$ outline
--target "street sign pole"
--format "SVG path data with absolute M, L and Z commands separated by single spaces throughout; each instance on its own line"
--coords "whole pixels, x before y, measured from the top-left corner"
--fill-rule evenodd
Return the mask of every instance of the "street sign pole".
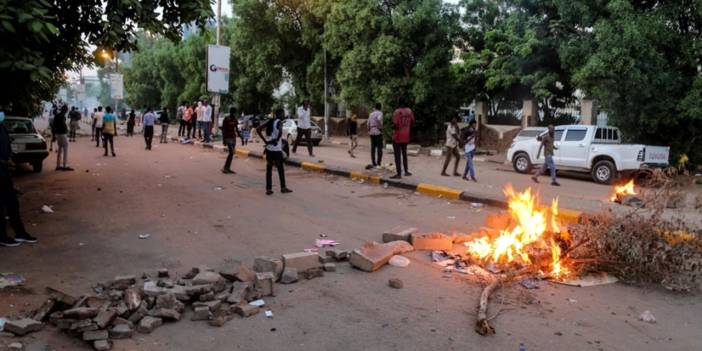
M 217 92 L 213 94 L 213 99 L 212 104 L 214 105 L 213 108 L 214 133 L 214 139 L 217 139 L 219 136 L 219 120 L 220 102 L 221 100 L 220 93 Z M 218 46 L 220 45 L 221 25 L 221 0 L 217 0 L 216 37 L 216 45 Z

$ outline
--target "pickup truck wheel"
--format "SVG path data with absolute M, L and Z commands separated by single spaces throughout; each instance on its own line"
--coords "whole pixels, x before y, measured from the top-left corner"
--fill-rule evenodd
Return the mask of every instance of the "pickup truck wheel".
M 527 154 L 523 153 L 520 153 L 513 157 L 513 167 L 516 172 L 520 173 L 525 174 L 530 172 L 532 168 L 532 165 L 529 158 Z
M 596 163 L 592 170 L 592 177 L 595 182 L 602 184 L 611 184 L 616 177 L 616 167 L 611 161 L 603 160 Z

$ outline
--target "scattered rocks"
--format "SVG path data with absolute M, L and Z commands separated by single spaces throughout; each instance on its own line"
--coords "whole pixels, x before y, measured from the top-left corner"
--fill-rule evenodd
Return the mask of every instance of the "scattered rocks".
M 648 310 L 645 310 L 639 317 L 639 319 L 644 322 L 654 324 L 657 322 L 656 319 L 652 313 Z
M 94 340 L 93 345 L 94 349 L 98 351 L 106 351 L 111 349 L 112 347 L 112 342 L 109 340 Z
M 125 275 L 123 276 L 118 276 L 113 279 L 109 284 L 109 287 L 113 289 L 123 290 L 128 288 L 136 283 L 136 277 L 133 275 Z
M 126 289 L 124 292 L 124 298 L 123 298 L 127 308 L 129 311 L 133 311 L 137 309 L 141 303 L 142 299 L 141 300 L 141 295 L 138 290 L 129 288 L 131 289 Z
M 210 271 L 205 271 L 197 274 L 192 280 L 192 285 L 216 285 L 224 283 L 224 278 L 220 274 Z
M 370 242 L 365 244 L 360 248 L 352 251 L 350 258 L 351 265 L 361 270 L 368 272 L 372 272 L 377 270 L 387 263 L 393 255 L 406 253 L 413 251 L 413 246 L 404 241 L 393 241 L 388 243 L 380 244 L 376 242 Z
M 332 263 L 324 263 L 323 266 L 323 270 L 327 272 L 335 272 L 336 270 L 336 264 Z
M 94 330 L 92 331 L 87 331 L 83 332 L 82 338 L 84 341 L 88 341 L 103 340 L 108 339 L 109 335 L 108 331 L 106 330 Z
M 328 256 L 331 257 L 337 261 L 337 262 L 344 261 L 348 260 L 348 259 L 350 255 L 350 251 L 348 250 L 336 249 L 328 250 L 324 253 Z
M 229 260 L 224 267 L 219 270 L 220 275 L 226 279 L 230 281 L 250 282 L 254 280 L 255 276 L 255 273 L 239 261 L 235 260 Z
M 109 331 L 109 337 L 113 339 L 127 339 L 132 337 L 133 333 L 133 327 L 127 324 L 115 324 Z
M 317 268 L 313 268 L 300 272 L 299 271 L 299 275 L 308 280 L 310 280 L 316 278 L 321 277 L 325 274 L 324 273 L 323 269 L 320 267 L 315 267 Z
M 103 329 L 105 328 L 113 322 L 117 316 L 117 312 L 115 310 L 109 309 L 108 310 L 104 310 L 100 311 L 96 317 L 94 318 L 94 322 L 95 322 L 98 328 Z
M 395 289 L 399 289 L 403 288 L 403 281 L 399 279 L 395 278 L 391 279 L 389 279 L 388 283 L 390 287 Z
M 207 306 L 198 306 L 200 307 L 195 307 L 194 310 L 191 320 L 194 321 L 208 320 L 212 318 L 213 316 L 210 310 Z
M 250 305 L 251 304 L 240 304 L 233 307 L 234 312 L 242 317 L 249 317 L 254 315 L 260 312 L 260 308 L 259 307 Z
M 282 273 L 283 269 L 283 261 L 279 258 L 264 256 L 260 256 L 255 258 L 254 262 L 253 267 L 254 272 L 259 273 L 271 272 L 275 275 L 276 281 Z
M 4 326 L 4 331 L 12 333 L 16 335 L 21 336 L 34 332 L 41 330 L 43 328 L 44 324 L 33 319 L 27 318 L 16 320 L 6 320 Z
M 254 288 L 261 292 L 261 296 L 274 296 L 274 287 L 276 276 L 271 272 L 265 272 L 263 273 L 256 273 L 256 277 L 254 283 Z
M 232 286 L 231 292 L 227 298 L 225 302 L 232 304 L 238 304 L 245 300 L 245 299 L 249 285 L 249 283 L 241 282 L 234 282 Z

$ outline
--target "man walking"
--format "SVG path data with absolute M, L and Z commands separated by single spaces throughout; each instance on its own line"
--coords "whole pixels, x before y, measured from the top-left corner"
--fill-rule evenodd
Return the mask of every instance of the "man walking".
M 14 166 L 11 157 L 12 150 L 11 145 L 11 140 L 8 132 L 4 125 L 5 114 L 0 110 L 0 246 L 13 247 L 20 245 L 20 243 L 36 243 L 37 239 L 28 234 L 24 226 L 20 216 L 18 196 L 13 183 L 11 175 L 11 171 Z M 15 238 L 12 238 L 7 235 L 7 223 L 6 217 L 8 217 L 11 226 L 15 233 Z
M 160 143 L 167 143 L 168 135 L 168 129 L 170 121 L 168 115 L 168 108 L 164 107 L 159 117 L 159 121 L 161 125 L 161 128 Z
M 453 176 L 462 176 L 457 171 L 458 166 L 460 158 L 459 147 L 459 134 L 458 121 L 456 117 L 453 117 L 450 122 L 447 128 L 446 133 L 446 140 L 445 144 L 446 152 L 446 156 L 441 175 L 444 176 L 450 176 L 445 172 L 453 156 L 455 158 Z
M 223 144 L 227 147 L 228 153 L 222 173 L 229 174 L 235 174 L 235 172 L 231 170 L 231 165 L 233 158 L 235 150 L 236 144 L 236 139 L 239 133 L 238 128 L 238 121 L 236 117 L 237 111 L 235 107 L 230 107 L 229 115 L 224 118 L 222 124 Z
M 153 112 L 153 108 L 149 107 L 146 114 L 144 114 L 143 119 L 143 124 L 145 143 L 146 145 L 145 150 L 152 150 L 152 143 L 154 132 L 154 126 L 156 118 L 155 114 Z
M 95 129 L 96 147 L 100 147 L 100 143 L 102 130 L 103 126 L 103 119 L 104 115 L 102 106 L 98 106 L 97 111 L 95 114 Z
M 293 191 L 286 187 L 284 171 L 284 161 L 282 139 L 282 120 L 284 116 L 284 111 L 278 108 L 275 112 L 275 119 L 270 120 L 266 123 L 259 126 L 256 131 L 259 136 L 266 143 L 265 152 L 267 164 L 266 171 L 266 195 L 273 195 L 272 186 L 272 168 L 275 166 L 278 172 L 281 189 L 281 193 L 290 193 Z M 266 137 L 262 133 L 264 128 L 266 131 Z
M 304 100 L 302 106 L 298 107 L 296 114 L 297 120 L 297 135 L 296 139 L 294 143 L 292 152 L 295 153 L 299 144 L 303 136 L 305 137 L 305 141 L 307 145 L 308 151 L 310 157 L 314 157 L 313 150 L 313 146 L 311 138 L 311 113 L 310 104 L 309 100 Z
M 383 137 L 382 133 L 383 121 L 383 114 L 381 111 L 381 104 L 376 102 L 375 109 L 369 116 L 368 123 L 368 129 L 371 141 L 371 163 L 370 167 L 365 167 L 368 169 L 380 167 L 382 163 L 383 149 Z
M 204 143 L 211 143 L 211 137 L 213 108 L 209 104 L 207 100 L 204 99 L 202 109 L 202 116 L 201 118 L 204 137 Z
M 410 139 L 410 131 L 414 121 L 414 116 L 412 111 L 403 100 L 402 102 L 401 100 L 400 107 L 395 110 L 392 117 L 393 123 L 393 131 L 392 135 L 393 147 L 396 169 L 396 175 L 389 178 L 394 179 L 400 179 L 402 176 L 403 164 L 404 166 L 404 176 L 412 176 L 408 169 L 407 149 Z
M 561 186 L 556 180 L 556 166 L 553 159 L 554 151 L 558 149 L 554 144 L 555 140 L 555 129 L 553 125 L 548 125 L 548 133 L 542 136 L 538 137 L 538 139 L 541 143 L 537 156 L 541 153 L 542 147 L 544 151 L 545 162 L 537 171 L 532 178 L 535 183 L 539 183 L 538 177 L 545 174 L 547 168 L 550 169 L 551 183 L 552 186 Z

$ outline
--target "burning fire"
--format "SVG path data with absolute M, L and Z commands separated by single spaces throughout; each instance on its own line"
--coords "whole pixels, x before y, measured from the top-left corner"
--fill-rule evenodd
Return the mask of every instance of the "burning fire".
M 636 195 L 634 180 L 633 179 L 623 185 L 615 186 L 615 190 L 613 194 L 610 199 L 610 201 L 615 202 L 621 199 L 625 196 L 630 195 Z
M 509 203 L 509 210 L 504 228 L 499 229 L 499 233 L 481 237 L 465 243 L 472 258 L 483 263 L 530 265 L 535 255 L 550 255 L 549 276 L 556 278 L 563 278 L 569 274 L 568 268 L 564 266 L 561 260 L 561 248 L 558 242 L 570 244 L 570 236 L 558 220 L 558 200 L 554 199 L 550 207 L 540 207 L 537 195 L 529 188 L 520 193 L 515 191 L 510 185 L 504 191 Z

